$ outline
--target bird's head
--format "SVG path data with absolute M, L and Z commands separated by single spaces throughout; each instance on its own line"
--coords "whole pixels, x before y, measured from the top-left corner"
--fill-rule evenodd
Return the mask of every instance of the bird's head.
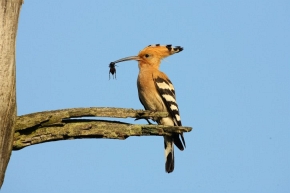
M 173 47 L 172 45 L 165 45 L 153 44 L 155 45 L 150 45 L 141 50 L 137 56 L 132 56 L 123 58 L 118 60 L 113 63 L 116 63 L 131 60 L 137 60 L 139 63 L 139 67 L 143 66 L 144 65 L 149 65 L 156 68 L 159 68 L 160 63 L 162 59 L 173 54 L 177 53 L 182 51 L 183 49 L 182 47 L 178 46 Z

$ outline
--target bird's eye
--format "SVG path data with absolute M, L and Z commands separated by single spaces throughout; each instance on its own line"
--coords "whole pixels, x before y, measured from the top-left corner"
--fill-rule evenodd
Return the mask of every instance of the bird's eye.
M 149 54 L 145 54 L 145 57 L 148 58 L 149 56 Z

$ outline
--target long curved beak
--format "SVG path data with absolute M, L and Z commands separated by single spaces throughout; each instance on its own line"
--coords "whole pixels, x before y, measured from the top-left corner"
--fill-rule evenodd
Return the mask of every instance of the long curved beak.
M 131 60 L 137 60 L 138 62 L 139 58 L 138 56 L 130 56 L 128 57 L 122 58 L 113 62 L 113 63 L 117 63 Z

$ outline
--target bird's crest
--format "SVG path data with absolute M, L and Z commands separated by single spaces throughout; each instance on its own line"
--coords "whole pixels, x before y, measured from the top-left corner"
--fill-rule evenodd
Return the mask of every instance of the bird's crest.
M 167 45 L 153 44 L 146 47 L 142 50 L 139 52 L 138 56 L 141 57 L 147 54 L 153 54 L 159 58 L 162 59 L 173 54 L 181 52 L 183 49 L 183 47 L 179 46 L 172 46 L 171 44 Z

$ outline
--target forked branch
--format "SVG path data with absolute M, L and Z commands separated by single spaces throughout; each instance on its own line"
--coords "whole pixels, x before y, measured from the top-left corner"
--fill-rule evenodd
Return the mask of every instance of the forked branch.
M 77 119 L 75 118 L 92 117 L 103 117 L 126 118 L 130 117 L 133 118 L 141 118 L 164 117 L 168 116 L 168 112 L 155 112 L 140 110 L 117 108 L 75 108 L 71 109 L 67 109 L 35 113 L 17 117 L 14 139 L 13 150 L 18 150 L 31 145 L 52 141 L 71 139 L 90 138 L 125 139 L 130 136 L 147 136 L 152 135 L 157 136 L 172 135 L 172 133 L 190 132 L 193 129 L 189 127 L 180 127 L 157 125 L 143 125 L 131 124 L 117 121 L 113 121 L 92 119 Z

